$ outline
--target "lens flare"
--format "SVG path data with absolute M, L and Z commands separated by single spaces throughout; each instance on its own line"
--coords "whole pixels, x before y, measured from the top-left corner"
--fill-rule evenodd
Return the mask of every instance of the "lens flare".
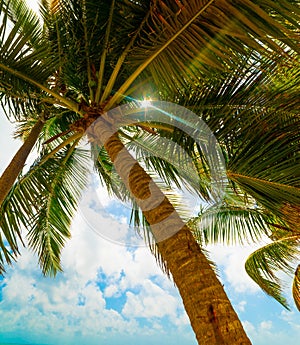
M 140 102 L 141 106 L 144 108 L 150 107 L 151 105 L 151 101 L 153 100 L 149 99 L 145 99 L 141 101 Z

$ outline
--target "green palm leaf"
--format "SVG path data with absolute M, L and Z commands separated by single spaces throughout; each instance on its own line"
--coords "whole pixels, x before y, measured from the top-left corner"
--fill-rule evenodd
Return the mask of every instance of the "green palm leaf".
M 67 151 L 59 160 L 57 166 L 50 169 L 58 169 L 48 177 L 47 188 L 39 205 L 39 209 L 37 214 L 30 222 L 30 229 L 28 234 L 29 246 L 39 254 L 39 261 L 45 274 L 51 274 L 55 275 L 57 270 L 61 270 L 60 261 L 60 253 L 66 239 L 70 237 L 69 229 L 71 221 L 82 191 L 86 183 L 86 169 L 84 165 L 86 158 L 84 152 L 74 151 L 76 143 L 76 141 L 72 148 Z M 74 186 L 74 179 L 76 176 L 76 186 Z M 48 172 L 51 170 L 47 167 Z
M 240 122 L 241 139 L 233 153 L 229 159 L 229 166 L 228 177 L 273 213 L 278 216 L 288 221 L 291 216 L 297 214 L 300 202 L 300 188 L 299 180 L 300 178 L 298 166 L 300 155 L 299 146 L 300 136 L 299 132 L 300 124 L 298 115 L 291 112 L 287 112 L 282 116 L 276 111 L 271 111 L 265 113 L 259 112 L 256 117 L 251 119 L 244 123 Z M 298 228 L 297 222 L 293 223 L 292 227 Z
M 289 274 L 293 274 L 293 267 L 292 263 L 299 258 L 299 234 L 286 236 L 263 247 L 257 250 L 249 256 L 245 264 L 245 268 L 249 276 L 268 294 L 274 298 L 280 303 L 288 309 L 288 305 L 286 300 L 282 294 L 282 287 L 283 285 L 281 281 L 275 274 L 276 271 L 281 270 Z
M 20 229 L 25 227 L 28 231 L 28 245 L 38 254 L 40 264 L 45 274 L 55 275 L 57 270 L 61 270 L 60 261 L 60 254 L 66 239 L 70 237 L 69 229 L 71 220 L 80 198 L 81 193 L 87 181 L 87 157 L 86 152 L 75 148 L 77 142 L 75 142 L 71 148 L 66 148 L 57 153 L 54 157 L 47 159 L 44 163 L 39 165 L 39 161 L 43 161 L 43 157 L 36 161 L 32 167 L 15 185 L 13 189 L 6 199 L 1 209 L 1 228 L 11 234 L 20 235 Z
M 300 269 L 299 264 L 296 270 L 294 278 L 292 291 L 293 293 L 293 297 L 296 305 L 299 311 L 300 311 Z
M 6 96 L 5 100 L 13 107 L 17 114 L 19 109 L 17 102 L 18 98 L 23 100 L 23 107 L 27 100 L 28 106 L 31 99 L 30 94 L 37 94 L 40 92 L 32 85 L 3 69 L 4 66 L 21 71 L 30 70 L 31 78 L 43 82 L 49 75 L 49 69 L 51 66 L 49 58 L 46 64 L 39 63 L 48 50 L 48 45 L 43 36 L 43 32 L 40 23 L 39 17 L 31 10 L 29 10 L 25 1 L 17 0 L 8 1 L 2 0 L 0 4 L 1 16 L 3 21 L 0 30 L 1 47 L 0 52 L 1 80 L 0 87 L 1 95 L 3 92 Z
M 187 188 L 205 199 L 209 199 L 209 178 L 205 179 L 202 173 L 200 177 L 195 166 L 196 157 L 192 158 L 188 155 L 188 148 L 185 150 L 173 141 L 160 135 L 156 135 L 140 132 L 127 144 L 128 148 L 134 151 L 138 159 L 144 161 L 146 168 L 157 172 L 160 178 L 164 181 L 166 185 L 171 186 L 173 182 L 177 187 L 181 189 L 183 184 Z M 194 150 L 190 150 L 193 155 Z
M 208 73 L 213 68 L 224 69 L 233 64 L 237 56 L 248 54 L 248 48 L 258 50 L 261 54 L 269 54 L 273 50 L 284 56 L 283 48 L 278 42 L 283 41 L 298 51 L 297 46 L 294 42 L 296 37 L 294 33 L 273 19 L 268 13 L 272 12 L 277 13 L 281 16 L 290 16 L 291 5 L 287 2 L 280 5 L 269 2 L 267 6 L 260 6 L 252 2 L 242 0 L 234 4 L 230 2 L 219 3 L 212 1 L 186 1 L 174 3 L 173 1 L 153 2 L 149 9 L 150 15 L 140 29 L 136 47 L 132 48 L 129 56 L 132 63 L 136 65 L 136 69 L 118 91 L 120 95 L 116 95 L 108 104 L 112 104 L 125 93 L 128 88 L 141 72 L 148 68 L 147 72 L 162 89 L 169 89 L 174 91 L 184 88 L 185 81 L 189 82 L 197 80 L 202 72 Z M 294 12 L 295 20 L 290 20 L 297 26 L 299 12 L 297 7 Z
M 192 220 L 197 223 L 195 234 L 200 243 L 213 243 L 238 244 L 252 243 L 262 239 L 265 235 L 270 235 L 271 231 L 268 225 L 270 217 L 261 210 L 257 208 L 252 208 L 246 205 L 214 205 L 201 211 L 198 217 L 197 217 Z
M 130 199 L 130 195 L 122 181 L 119 176 L 116 172 L 110 159 L 105 149 L 98 146 L 94 143 L 91 143 L 91 150 L 95 169 L 99 176 L 101 184 L 106 187 L 110 195 L 114 196 L 122 201 L 127 201 Z

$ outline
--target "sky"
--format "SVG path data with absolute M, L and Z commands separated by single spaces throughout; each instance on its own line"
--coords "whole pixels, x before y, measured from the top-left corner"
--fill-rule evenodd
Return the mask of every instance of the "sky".
M 55 278 L 43 277 L 34 254 L 23 247 L 18 262 L 8 268 L 5 276 L 0 279 L 0 343 L 47 345 L 66 345 L 70 344 L 95 345 L 146 344 L 190 345 L 197 344 L 178 292 L 173 283 L 163 274 L 149 250 L 129 226 L 129 208 L 118 201 L 110 199 L 105 191 L 93 177 L 81 201 L 78 212 L 72 223 L 72 238 L 67 243 L 62 254 L 63 273 L 58 274 Z M 211 258 L 217 263 L 220 278 L 233 305 L 254 345 L 282 345 L 297 344 L 300 338 L 300 322 L 299 314 L 294 307 L 289 312 L 261 291 L 246 274 L 243 266 L 246 258 L 257 246 L 234 246 L 226 247 L 220 245 L 209 248 Z M 1 112 L 0 121 L 0 172 L 3 170 L 21 143 L 12 139 L 13 127 Z M 287 289 L 287 297 L 291 298 L 290 289 Z
M 17 262 L 12 266 L 8 267 L 5 276 L 0 279 L 0 344 L 65 345 L 71 344 L 88 345 L 101 344 L 109 345 L 140 344 L 197 345 L 196 340 L 183 307 L 182 301 L 174 284 L 163 274 L 149 250 L 129 226 L 129 210 L 127 206 L 109 198 L 105 190 L 93 178 L 83 197 L 71 229 L 72 237 L 67 243 L 62 254 L 63 272 L 58 274 L 55 278 L 43 277 L 36 256 L 25 248 L 21 248 L 21 254 Z M 210 257 L 218 266 L 219 276 L 232 303 L 240 318 L 249 337 L 254 345 L 293 345 L 299 343 L 300 335 L 300 317 L 291 300 L 290 281 L 288 280 L 286 295 L 292 307 L 291 311 L 286 310 L 274 300 L 264 294 L 246 274 L 244 268 L 245 259 L 258 246 L 226 246 L 219 245 L 209 247 Z M 12 139 L 13 127 L 5 118 L 4 114 L 0 112 L 0 173 L 4 169 L 21 143 Z M 194 205 L 200 205 L 200 201 L 193 199 Z

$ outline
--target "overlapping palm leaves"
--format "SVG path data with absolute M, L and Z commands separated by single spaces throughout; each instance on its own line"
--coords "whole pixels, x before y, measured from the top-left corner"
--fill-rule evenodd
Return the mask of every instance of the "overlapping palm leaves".
M 299 148 L 300 131 L 298 94 L 299 90 L 299 65 L 286 66 L 277 67 L 272 74 L 265 75 L 266 80 L 260 72 L 251 87 L 251 83 L 245 87 L 252 92 L 247 96 L 252 101 L 248 107 L 243 107 L 242 102 L 238 108 L 235 100 L 241 100 L 238 91 L 225 106 L 220 105 L 218 112 L 211 121 L 213 127 L 216 122 L 231 124 L 222 128 L 216 127 L 218 139 L 223 143 L 228 165 L 227 175 L 231 182 L 231 187 L 222 204 L 210 206 L 199 214 L 200 223 L 203 231 L 195 231 L 199 241 L 208 243 L 220 242 L 227 243 L 231 241 L 244 242 L 256 242 L 260 239 L 268 237 L 268 244 L 254 252 L 248 259 L 245 266 L 248 274 L 266 292 L 287 307 L 287 303 L 282 294 L 283 284 L 276 274 L 279 270 L 289 274 L 294 274 L 296 262 L 299 258 L 299 203 L 300 199 Z M 297 271 L 294 277 L 293 294 L 297 306 L 299 306 L 299 279 Z M 234 107 L 235 111 L 228 112 L 228 107 Z
M 253 2 L 242 0 L 233 6 L 230 1 L 219 3 L 212 1 L 145 1 L 141 2 L 123 1 L 72 1 L 62 0 L 54 2 L 44 2 L 43 16 L 46 25 L 42 28 L 36 25 L 37 18 L 23 10 L 21 17 L 19 8 L 25 8 L 24 1 L 1 1 L 4 16 L 14 21 L 13 37 L 9 36 L 5 41 L 8 48 L 1 58 L 2 80 L 19 92 L 24 89 L 24 84 L 17 86 L 21 81 L 32 88 L 32 84 L 49 95 L 75 110 L 75 104 L 71 101 L 81 97 L 103 102 L 111 95 L 113 89 L 117 92 L 108 103 L 106 109 L 121 100 L 133 84 L 139 84 L 149 74 L 161 91 L 170 89 L 176 93 L 190 81 L 196 82 L 202 72 L 216 68 L 222 70 L 233 63 L 238 56 L 245 54 L 250 47 L 256 49 L 261 53 L 271 55 L 273 51 L 285 58 L 286 52 L 282 44 L 298 49 L 296 43 L 296 27 L 299 8 L 286 1 L 280 5 L 272 2 L 259 6 Z M 263 11 L 264 7 L 281 18 L 289 18 L 289 23 L 294 30 L 290 30 Z M 34 40 L 18 33 L 18 29 L 25 30 L 37 39 Z M 22 45 L 18 48 L 21 53 L 16 56 L 15 43 L 19 35 Z M 2 36 L 7 30 L 7 24 L 4 23 Z M 252 22 L 246 17 L 254 13 Z M 146 76 L 140 75 L 145 70 Z M 31 99 L 35 95 L 32 90 Z M 30 68 L 30 78 L 27 74 Z
M 1 227 L 4 233 L 19 234 L 25 227 L 28 231 L 28 245 L 38 254 L 40 264 L 45 274 L 54 274 L 61 269 L 60 262 L 60 253 L 66 239 L 70 237 L 70 224 L 82 192 L 87 182 L 88 172 L 88 152 L 76 147 L 78 139 L 63 147 L 56 153 L 57 149 L 63 140 L 59 138 L 42 150 L 40 157 L 35 161 L 28 171 L 21 175 L 3 204 L 1 208 Z M 60 133 L 65 123 L 60 123 L 56 117 L 53 122 L 49 121 L 40 140 L 40 146 L 45 138 L 49 138 L 49 134 Z M 15 254 L 17 254 L 17 247 L 16 238 L 7 239 Z M 19 128 L 18 135 L 25 135 L 29 122 Z M 36 120 L 32 120 L 32 126 Z
M 282 193 L 276 186 L 263 194 L 265 183 L 260 184 L 259 178 L 273 180 L 273 175 L 266 177 L 267 172 L 273 174 L 265 158 L 262 165 L 262 171 L 244 171 L 245 164 L 253 165 L 253 157 L 260 158 L 257 152 L 251 151 L 251 136 L 247 136 L 246 131 L 265 120 L 266 115 L 258 110 L 264 108 L 268 99 L 261 94 L 253 96 L 258 89 L 254 83 L 268 77 L 271 72 L 271 61 L 289 61 L 294 58 L 291 50 L 300 50 L 296 43 L 299 18 L 299 7 L 292 1 L 270 2 L 230 1 L 94 1 L 66 0 L 43 2 L 42 13 L 44 24 L 39 26 L 37 17 L 26 9 L 25 2 L 18 0 L 2 0 L 0 4 L 2 24 L 0 29 L 1 41 L 0 69 L 1 77 L 1 98 L 17 120 L 24 119 L 39 107 L 40 111 L 46 110 L 49 114 L 45 129 L 46 140 L 68 129 L 70 124 L 85 114 L 86 107 L 97 107 L 107 110 L 125 100 L 129 96 L 142 96 L 138 89 L 148 81 L 150 90 L 159 89 L 155 96 L 183 104 L 197 112 L 211 126 L 222 143 L 230 165 L 230 178 L 242 189 L 250 194 L 279 217 L 289 210 L 290 205 L 270 202 L 263 198 Z M 51 142 L 49 146 L 50 150 L 42 153 L 43 157 L 17 183 L 3 208 L 3 226 L 13 251 L 17 254 L 16 235 L 20 225 L 32 226 L 29 232 L 30 244 L 39 254 L 44 273 L 54 273 L 59 267 L 59 254 L 65 238 L 69 235 L 67 229 L 84 181 L 83 166 L 71 173 L 71 165 L 81 159 L 81 153 L 75 149 L 75 138 L 69 133 Z M 155 133 L 178 142 L 192 155 L 199 172 L 208 174 L 207 165 L 199 148 L 195 151 L 194 141 L 176 129 L 167 130 L 157 126 Z M 104 152 L 97 161 L 97 167 L 106 185 L 114 185 L 111 165 Z M 155 169 L 164 173 L 160 176 L 168 183 L 175 180 L 177 168 L 157 159 L 150 162 Z M 143 149 L 152 147 L 154 137 L 146 130 L 142 137 Z M 266 64 L 267 73 L 263 73 L 261 58 L 265 54 L 271 59 Z M 269 162 L 277 166 L 275 181 L 281 172 L 281 159 Z M 71 185 L 70 178 L 81 171 L 77 178 L 80 183 Z M 276 146 L 281 138 L 281 131 L 271 143 Z M 1 241 L 2 248 L 8 261 L 10 253 Z M 263 135 L 257 148 L 261 148 L 264 139 L 268 140 L 267 135 Z M 208 195 L 204 182 L 201 193 L 204 197 Z M 292 175 L 285 169 L 289 180 L 282 184 L 292 182 Z M 53 211 L 66 214 L 58 219 Z M 42 191 L 41 198 L 35 198 L 38 189 Z M 248 104 L 253 100 L 249 96 L 254 97 L 254 108 Z M 120 196 L 120 189 L 114 188 L 114 192 Z M 289 162 L 294 164 L 297 158 L 292 157 Z M 241 65 L 242 56 L 248 56 Z M 59 151 L 54 148 L 54 143 L 60 147 Z M 289 91 L 287 96 L 295 100 Z M 265 11 L 272 12 L 272 16 L 267 15 Z M 292 202 L 291 206 L 294 210 L 296 203 Z M 247 121 L 253 116 L 253 123 Z

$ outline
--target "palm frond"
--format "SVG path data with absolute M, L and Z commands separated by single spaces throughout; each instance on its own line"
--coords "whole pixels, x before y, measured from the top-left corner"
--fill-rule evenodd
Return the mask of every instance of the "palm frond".
M 197 225 L 196 231 L 194 233 L 199 242 L 209 244 L 213 243 L 238 244 L 252 243 L 262 239 L 263 237 L 271 234 L 270 226 L 268 225 L 271 217 L 258 208 L 254 208 L 240 203 L 240 205 L 214 205 L 202 210 L 193 220 Z
M 42 33 L 42 29 L 40 25 L 39 19 L 35 13 L 29 9 L 26 2 L 18 0 L 6 1 L 8 0 L 2 0 L 0 3 L 0 11 L 2 22 L 0 29 L 0 40 L 1 44 L 0 51 L 1 61 L 18 61 L 31 53 L 34 46 L 37 50 L 41 45 Z
M 125 202 L 130 199 L 130 195 L 125 186 L 125 185 L 116 172 L 110 159 L 106 151 L 103 147 L 99 147 L 96 143 L 91 143 L 91 148 L 92 158 L 94 163 L 94 167 L 98 174 L 100 179 L 101 184 L 106 187 L 110 195 L 114 196 L 120 200 Z
M 184 149 L 175 142 L 160 135 L 154 135 L 140 131 L 137 135 L 133 136 L 131 141 L 128 141 L 127 146 L 129 149 L 134 151 L 138 160 L 143 160 L 147 169 L 150 170 L 156 171 L 161 179 L 170 187 L 173 183 L 180 189 L 182 189 L 182 182 L 186 188 L 197 194 L 204 199 L 209 199 L 209 178 L 205 178 L 202 174 L 201 178 L 195 166 L 195 158 L 190 157 Z
M 29 246 L 39 254 L 39 261 L 44 274 L 56 275 L 57 270 L 61 270 L 60 261 L 60 254 L 66 239 L 70 237 L 70 223 L 77 206 L 81 193 L 86 183 L 86 168 L 84 165 L 86 157 L 84 152 L 74 151 L 76 142 L 66 153 L 61 159 L 60 163 L 53 177 L 47 184 L 47 192 L 42 199 L 38 212 L 34 218 L 30 222 L 31 227 L 28 234 Z M 76 179 L 76 187 L 74 182 Z
M 17 0 L 2 0 L 0 4 L 1 16 L 3 20 L 0 30 L 0 40 L 1 44 L 0 51 L 0 73 L 1 77 L 0 88 L 0 96 L 2 104 L 8 106 L 14 116 L 18 119 L 36 106 L 40 101 L 41 90 L 35 86 L 39 85 L 42 86 L 53 70 L 53 55 L 49 54 L 49 44 L 45 39 L 39 18 L 33 11 L 29 9 L 25 1 Z M 35 80 L 35 84 L 32 83 L 31 80 Z M 30 70 L 30 75 L 27 74 Z
M 47 160 L 43 164 L 39 165 L 39 161 L 43 161 L 43 157 L 36 161 L 31 168 L 15 185 L 3 204 L 1 211 L 2 215 L 1 220 L 1 228 L 8 233 L 21 236 L 20 229 L 25 227 L 28 231 L 28 245 L 39 255 L 39 262 L 42 268 L 44 274 L 55 275 L 58 270 L 61 270 L 60 261 L 60 254 L 66 239 L 70 237 L 69 229 L 71 220 L 80 198 L 81 193 L 86 183 L 87 177 L 87 156 L 86 152 L 75 148 L 76 141 L 71 148 L 66 148 Z
M 265 292 L 274 298 L 285 307 L 288 308 L 287 300 L 283 297 L 283 285 L 280 279 L 276 276 L 275 271 L 281 270 L 289 274 L 293 274 L 293 268 L 292 263 L 299 259 L 299 241 L 300 239 L 299 234 L 295 235 L 286 236 L 263 247 L 257 250 L 248 257 L 245 264 L 245 269 L 248 274 L 263 290 Z
M 265 112 L 259 111 L 253 119 L 249 119 L 244 123 L 240 123 L 240 129 L 241 134 L 240 139 L 233 153 L 229 158 L 228 173 L 228 177 L 273 213 L 287 221 L 291 213 L 296 215 L 300 202 L 300 176 L 298 166 L 300 159 L 299 143 L 300 139 L 299 130 L 300 126 L 299 117 L 297 113 L 286 111 L 284 115 L 280 116 L 279 112 L 274 110 Z M 298 228 L 297 222 L 293 227 Z
M 147 9 L 147 5 L 128 1 L 117 1 L 113 7 L 111 2 L 97 1 L 61 0 L 50 4 L 44 4 L 43 15 L 46 25 L 48 38 L 51 43 L 51 48 L 59 57 L 60 62 L 57 71 L 56 79 L 59 84 L 64 86 L 70 96 L 75 97 L 74 93 L 86 100 L 89 99 L 93 102 L 98 102 L 117 64 L 119 58 L 130 41 L 132 35 L 140 24 L 141 19 Z
M 163 89 L 176 90 L 184 88 L 185 82 L 194 83 L 202 75 L 209 73 L 215 69 L 223 70 L 230 66 L 234 65 L 236 59 L 241 55 L 247 55 L 250 50 L 258 51 L 261 55 L 272 57 L 272 52 L 277 52 L 273 56 L 277 61 L 279 53 L 283 58 L 288 56 L 283 44 L 299 52 L 296 42 L 297 35 L 296 31 L 299 26 L 299 9 L 296 4 L 292 16 L 290 10 L 293 6 L 287 1 L 279 5 L 268 2 L 268 6 L 243 0 L 234 3 L 230 2 L 218 3 L 214 1 L 183 1 L 174 3 L 174 1 L 152 2 L 149 9 L 150 15 L 140 30 L 138 38 L 128 57 L 136 69 L 119 89 L 117 94 L 109 101 L 109 105 L 116 103 L 140 74 L 144 71 L 153 78 L 156 85 Z M 280 23 L 275 13 L 281 16 L 290 16 L 294 31 Z
M 226 180 L 225 165 L 221 149 L 215 137 L 208 127 L 201 118 L 186 108 L 174 103 L 159 101 L 152 101 L 150 106 L 146 109 L 142 107 L 136 101 L 136 104 L 131 103 L 127 106 L 123 105 L 120 109 L 124 116 L 119 124 L 121 127 L 130 124 L 127 140 L 128 145 L 140 155 L 142 159 L 146 157 L 146 163 L 151 165 L 160 172 L 161 176 L 167 183 L 171 180 L 178 184 L 179 174 L 181 181 L 185 182 L 186 187 L 191 189 L 205 199 L 214 198 L 217 200 L 222 192 Z M 154 128 L 154 136 L 151 130 L 150 132 L 145 130 L 145 123 L 148 128 Z M 137 125 L 137 129 L 133 126 Z
M 300 266 L 298 265 L 297 269 L 296 269 L 294 278 L 293 283 L 293 287 L 292 289 L 294 301 L 299 311 L 300 311 Z

